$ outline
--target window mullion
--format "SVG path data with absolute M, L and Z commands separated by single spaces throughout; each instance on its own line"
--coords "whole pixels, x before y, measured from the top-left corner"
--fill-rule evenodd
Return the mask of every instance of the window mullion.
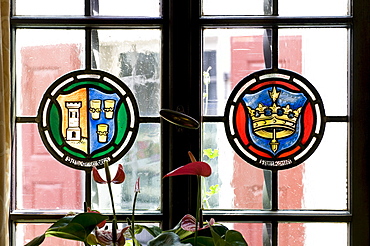
M 199 15 L 199 0 L 193 0 L 191 1 L 170 1 L 168 14 L 169 22 L 168 40 L 169 44 L 168 72 L 169 78 L 168 99 L 165 105 L 170 109 L 184 113 L 194 118 L 199 120 L 200 114 L 200 35 L 198 23 Z M 176 225 L 181 218 L 188 213 L 195 215 L 196 199 L 196 186 L 194 177 L 183 176 L 164 180 L 164 185 L 169 184 L 170 195 L 169 202 L 170 226 Z M 169 170 L 173 169 L 190 162 L 187 152 L 190 151 L 194 154 L 196 158 L 199 158 L 200 134 L 200 130 L 192 130 L 170 125 L 164 121 L 164 130 L 169 132 Z
M 351 53 L 352 62 L 350 71 L 353 78 L 350 91 L 350 100 L 351 104 L 350 112 L 351 126 L 350 130 L 351 140 L 350 158 L 351 162 L 350 175 L 350 211 L 353 216 L 350 226 L 350 245 L 367 245 L 370 240 L 369 231 L 370 222 L 369 209 L 370 205 L 369 196 L 370 188 L 369 181 L 369 166 L 367 162 L 369 158 L 368 144 L 369 140 L 369 128 L 367 120 L 365 111 L 357 109 L 365 107 L 368 108 L 370 101 L 369 94 L 364 91 L 368 91 L 370 72 L 368 68 L 369 64 L 370 51 L 368 47 L 370 39 L 370 31 L 369 33 L 370 24 L 369 20 L 370 14 L 367 10 L 370 6 L 370 2 L 366 0 L 353 0 L 353 24 L 351 36 Z

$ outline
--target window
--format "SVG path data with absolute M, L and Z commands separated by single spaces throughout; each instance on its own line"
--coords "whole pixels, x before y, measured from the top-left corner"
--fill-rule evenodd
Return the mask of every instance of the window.
M 141 223 L 156 223 L 166 229 L 173 228 L 186 213 L 194 213 L 196 202 L 196 180 L 190 177 L 161 178 L 165 173 L 189 162 L 187 152 L 192 151 L 198 159 L 210 163 L 214 173 L 205 181 L 207 194 L 204 199 L 204 219 L 212 218 L 242 232 L 249 245 L 365 245 L 369 240 L 368 232 L 369 188 L 366 178 L 366 147 L 368 129 L 363 114 L 368 98 L 363 92 L 368 89 L 367 78 L 369 24 L 363 11 L 370 4 L 363 0 L 335 0 L 298 2 L 289 0 L 259 1 L 207 1 L 145 0 L 137 4 L 133 2 L 88 0 L 84 1 L 37 1 L 13 0 L 13 14 L 11 20 L 13 35 L 13 97 L 14 127 L 12 201 L 10 216 L 13 230 L 12 245 L 23 245 L 40 234 L 54 221 L 70 211 L 81 212 L 87 205 L 109 215 L 110 205 L 106 190 L 92 182 L 90 170 L 60 164 L 48 151 L 39 135 L 40 104 L 50 85 L 61 76 L 77 70 L 102 70 L 120 78 L 131 90 L 138 106 L 138 133 L 128 152 L 112 166 L 122 163 L 127 176 L 125 184 L 115 190 L 118 219 L 123 223 L 130 214 L 134 184 L 137 177 L 141 178 L 142 191 L 139 196 L 136 219 Z M 302 75 L 312 83 L 322 98 L 325 109 L 326 126 L 323 139 L 317 149 L 303 164 L 284 170 L 264 170 L 246 163 L 230 145 L 225 129 L 225 109 L 228 98 L 240 80 L 251 73 L 267 68 L 291 70 Z M 195 130 L 178 127 L 160 118 L 159 112 L 161 108 L 173 109 L 187 114 L 200 121 L 200 128 Z M 70 110 L 70 129 L 64 134 L 72 140 L 80 139 L 79 123 L 80 111 L 73 106 Z M 45 245 L 68 245 L 58 239 L 50 239 Z M 92 102 L 91 108 L 100 108 L 103 102 Z

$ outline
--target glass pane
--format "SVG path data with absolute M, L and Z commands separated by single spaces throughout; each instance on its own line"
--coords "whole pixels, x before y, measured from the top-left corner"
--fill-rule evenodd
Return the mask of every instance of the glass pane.
M 263 207 L 263 196 L 268 194 L 264 190 L 264 171 L 254 167 L 243 161 L 231 148 L 226 138 L 224 127 L 222 123 L 203 123 L 203 129 L 204 129 L 202 138 L 203 160 L 211 165 L 212 169 L 212 176 L 205 178 L 206 188 L 209 194 L 205 196 L 203 205 L 205 209 L 232 209 L 236 208 L 241 209 L 269 209 L 269 207 Z
M 347 177 L 347 123 L 327 123 L 323 139 L 315 153 L 307 160 L 302 164 L 294 168 L 279 171 L 279 209 L 318 209 L 341 210 L 347 209 L 347 196 L 348 192 L 347 188 L 348 184 Z
M 236 230 L 240 232 L 243 236 L 248 245 L 259 246 L 268 246 L 273 245 L 270 243 L 271 229 L 271 224 L 269 223 L 221 223 L 224 225 L 230 230 Z
M 278 246 L 288 246 L 292 245 L 297 246 L 322 246 L 333 245 L 344 246 L 348 245 L 348 225 L 345 223 L 280 223 L 278 229 L 279 236 L 278 239 Z
M 266 6 L 264 6 L 265 0 L 256 0 L 252 1 L 236 0 L 227 1 L 219 0 L 203 0 L 202 4 L 203 10 L 203 15 L 262 15 L 266 14 L 267 15 L 271 12 L 271 8 L 269 8 L 269 12 L 266 13 L 265 10 Z
M 106 0 L 99 2 L 99 15 L 130 16 L 137 16 L 154 17 L 158 17 L 160 14 L 161 1 L 155 0 L 128 1 L 116 0 Z
M 348 83 L 348 30 L 344 28 L 330 28 L 312 29 L 283 29 L 279 30 L 279 67 L 292 70 L 301 74 L 313 84 L 323 100 L 326 114 L 330 116 L 338 115 L 343 116 L 347 115 Z
M 83 209 L 84 193 L 83 195 L 84 183 L 84 172 L 72 169 L 56 161 L 48 152 L 44 146 L 40 138 L 36 124 L 17 124 L 16 130 L 17 134 L 16 144 L 17 168 L 16 178 L 17 182 L 16 203 L 16 209 L 36 209 L 40 210 L 47 209 L 54 209 L 70 211 L 71 210 L 79 210 Z
M 343 116 L 347 115 L 348 56 L 348 34 L 346 28 L 332 28 L 308 29 L 279 29 L 279 67 L 292 70 L 303 75 L 314 85 L 323 99 L 326 115 L 334 116 L 338 115 Z M 270 58 L 269 52 L 264 53 L 264 46 L 269 45 L 267 35 L 263 29 L 205 29 L 204 33 L 203 70 L 204 74 L 203 79 L 203 115 L 223 115 L 226 101 L 231 91 L 240 80 L 251 73 L 265 68 L 265 56 Z
M 252 72 L 265 68 L 263 49 L 263 41 L 264 29 L 207 29 L 204 31 L 203 72 L 203 95 L 204 99 L 203 112 L 204 115 L 222 115 L 225 109 L 226 101 L 231 91 L 240 80 Z M 211 79 L 207 80 L 205 73 L 209 73 Z M 246 57 L 251 57 L 246 61 Z
M 298 208 L 309 209 L 347 210 L 348 183 L 347 178 L 347 141 L 347 123 L 337 123 L 327 123 L 323 139 L 315 153 L 310 158 L 305 161 L 304 166 L 299 166 L 290 170 L 280 171 L 279 173 L 280 177 L 279 181 L 280 201 L 279 208 L 284 209 Z
M 138 136 L 133 146 L 125 156 L 119 163 L 123 165 L 126 176 L 125 181 L 121 184 L 113 184 L 112 187 L 114 193 L 115 211 L 131 211 L 134 193 L 135 181 L 140 177 L 140 192 L 137 197 L 136 210 L 149 211 L 160 211 L 161 187 L 160 154 L 160 124 L 140 124 Z M 111 204 L 107 185 L 97 184 L 93 181 L 92 184 L 93 189 L 92 196 L 93 208 L 103 213 L 111 212 Z M 117 169 L 117 164 L 111 165 L 112 175 L 114 175 Z M 101 169 L 100 174 L 104 177 L 104 171 Z
M 161 31 L 156 29 L 152 30 L 99 30 L 97 32 L 99 43 L 94 51 L 97 67 L 99 69 L 104 70 L 120 78 L 125 84 L 129 86 L 135 97 L 139 106 L 140 116 L 159 116 L 160 102 L 160 76 L 161 66 L 160 62 L 161 48 Z
M 83 67 L 84 58 L 84 45 L 85 39 L 84 32 L 80 30 L 22 29 L 16 29 L 16 71 L 17 75 L 16 80 L 16 112 L 17 116 L 36 116 L 40 101 L 47 88 L 59 77 L 66 73 Z
M 14 0 L 14 7 L 16 15 L 84 15 L 84 0 L 65 0 L 61 1 L 57 0 L 31 0 L 33 1 L 25 0 Z M 34 37 L 36 36 L 31 36 Z
M 349 7 L 351 2 L 348 0 L 307 0 L 303 1 L 289 0 L 279 0 L 279 15 L 282 16 L 334 16 L 349 15 L 350 11 Z

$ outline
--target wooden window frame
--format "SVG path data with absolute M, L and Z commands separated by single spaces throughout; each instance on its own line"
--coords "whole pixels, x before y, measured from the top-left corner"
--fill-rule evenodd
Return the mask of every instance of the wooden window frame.
M 202 30 L 206 27 L 252 27 L 277 28 L 282 26 L 327 27 L 345 27 L 350 30 L 349 98 L 349 170 L 349 211 L 310 211 L 299 213 L 276 211 L 265 211 L 258 213 L 246 211 L 213 212 L 205 215 L 214 218 L 218 221 L 243 222 L 251 221 L 268 222 L 273 223 L 273 245 L 278 245 L 278 239 L 277 222 L 349 222 L 349 245 L 367 245 L 370 240 L 369 229 L 370 193 L 368 155 L 369 130 L 366 114 L 370 105 L 369 90 L 370 69 L 368 69 L 370 58 L 370 21 L 370 3 L 366 0 L 352 0 L 350 16 L 316 17 L 283 17 L 277 16 L 278 9 L 274 7 L 272 16 L 201 17 L 200 0 L 179 1 L 175 0 L 162 0 L 162 17 L 154 18 L 135 18 L 91 16 L 93 5 L 90 1 L 86 0 L 85 16 L 75 17 L 11 16 L 12 34 L 16 28 L 63 28 L 67 27 L 83 29 L 88 33 L 94 28 L 118 28 L 125 27 L 162 28 L 162 107 L 182 111 L 195 118 L 202 119 L 201 104 L 201 86 Z M 160 221 L 165 229 L 175 225 L 182 216 L 195 210 L 196 204 L 196 179 L 189 177 L 180 177 L 176 179 L 164 179 L 162 186 L 162 213 L 158 215 L 148 214 L 139 216 L 138 220 L 153 221 Z M 189 149 L 200 158 L 201 140 L 200 131 L 187 131 L 162 121 L 162 173 L 166 173 L 180 165 L 188 158 L 186 153 Z M 21 221 L 40 221 L 47 222 L 60 218 L 60 214 L 19 213 L 12 206 L 10 213 L 11 227 L 14 241 L 14 223 Z M 86 54 L 91 54 L 91 35 L 87 35 L 86 44 Z M 86 58 L 86 66 L 91 68 L 91 60 Z M 126 215 L 120 215 L 119 219 L 125 220 Z M 17 119 L 26 123 L 28 119 Z M 277 7 L 278 0 L 272 1 Z

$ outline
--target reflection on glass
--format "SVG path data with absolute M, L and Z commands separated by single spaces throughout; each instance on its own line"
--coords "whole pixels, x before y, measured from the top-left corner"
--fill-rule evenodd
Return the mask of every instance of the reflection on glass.
M 123 165 L 126 176 L 125 181 L 121 184 L 112 186 L 116 211 L 131 211 L 134 192 L 135 181 L 140 177 L 140 192 L 137 197 L 136 209 L 144 211 L 160 211 L 161 187 L 160 162 L 160 124 L 142 124 L 140 124 L 138 136 L 135 142 L 127 154 L 118 162 Z M 111 212 L 111 207 L 108 188 L 107 185 L 96 184 L 96 182 L 92 181 L 92 208 L 104 212 Z M 111 167 L 111 173 L 115 173 L 118 165 L 114 163 Z
M 94 50 L 94 54 L 98 69 L 104 70 L 120 78 L 131 90 L 134 94 L 139 107 L 140 116 L 159 116 L 160 104 L 160 56 L 161 46 L 160 42 L 161 38 L 160 30 L 153 29 L 149 30 L 136 30 L 98 30 L 99 47 L 98 50 Z
M 75 170 L 64 165 L 56 161 L 48 152 L 41 141 L 36 124 L 17 124 L 17 162 L 19 166 L 17 168 L 17 186 L 16 205 L 17 209 L 39 209 L 78 210 L 83 209 L 83 204 L 84 196 L 82 190 L 83 190 L 85 173 L 79 170 Z
M 80 30 L 67 30 L 37 29 L 16 29 L 16 68 L 17 72 L 16 83 L 16 96 L 17 104 L 16 112 L 17 116 L 35 116 L 41 99 L 46 90 L 56 79 L 64 74 L 74 70 L 81 69 L 83 66 L 84 57 L 83 53 L 85 39 L 84 32 Z

